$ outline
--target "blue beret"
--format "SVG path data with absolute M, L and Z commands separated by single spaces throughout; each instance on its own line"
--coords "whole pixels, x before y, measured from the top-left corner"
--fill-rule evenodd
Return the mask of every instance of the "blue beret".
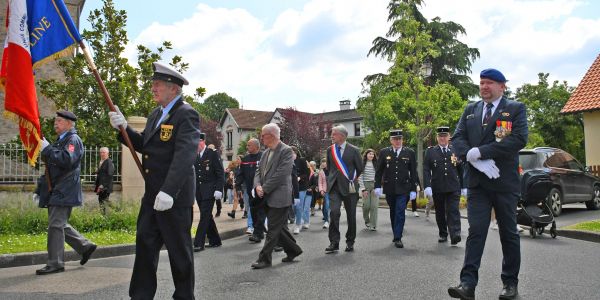
M 498 82 L 504 83 L 508 81 L 505 77 L 501 72 L 497 70 L 492 68 L 488 68 L 481 71 L 480 76 L 480 78 L 485 78 Z

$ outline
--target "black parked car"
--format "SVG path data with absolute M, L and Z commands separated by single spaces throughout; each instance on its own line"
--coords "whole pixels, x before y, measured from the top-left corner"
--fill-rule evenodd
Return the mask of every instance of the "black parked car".
M 590 173 L 588 168 L 579 163 L 572 155 L 560 149 L 547 147 L 539 147 L 532 149 L 524 149 L 519 152 L 520 170 L 521 173 L 533 169 L 539 169 L 543 170 L 549 174 L 554 184 L 547 197 L 548 205 L 555 216 L 561 215 L 563 204 L 582 202 L 585 203 L 587 208 L 591 210 L 595 210 L 600 209 L 600 178 L 595 176 Z

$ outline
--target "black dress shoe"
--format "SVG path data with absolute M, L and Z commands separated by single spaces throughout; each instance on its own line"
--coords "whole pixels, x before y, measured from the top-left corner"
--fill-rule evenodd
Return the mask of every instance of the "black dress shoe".
M 48 266 L 43 267 L 43 268 L 36 270 L 36 274 L 39 275 L 44 275 L 62 272 L 64 271 L 64 267 L 58 267 Z
M 328 254 L 336 252 L 339 250 L 339 245 L 336 243 L 331 243 L 325 250 L 326 254 Z
M 441 243 L 447 242 L 447 237 L 439 237 L 438 242 Z
M 271 267 L 271 263 L 269 263 L 262 261 L 258 261 L 254 263 L 250 266 L 254 269 L 261 269 L 269 267 Z
M 253 243 L 260 243 L 261 241 L 261 239 L 257 237 L 253 236 L 250 236 L 249 239 L 250 242 Z
M 226 214 L 230 217 L 235 219 L 235 211 L 231 211 L 233 212 L 229 212 Z
M 460 241 L 461 243 L 461 237 L 459 236 L 454 236 L 456 237 L 452 237 L 451 240 L 451 245 L 455 245 L 459 243 Z
M 475 292 L 474 288 L 472 288 L 466 287 L 461 284 L 457 285 L 459 286 L 448 288 L 448 292 L 451 298 L 456 298 L 468 300 L 472 300 L 475 299 Z
M 214 248 L 219 247 L 223 244 L 220 243 L 218 244 L 208 244 L 204 246 L 207 248 Z
M 354 251 L 354 247 L 353 244 L 347 244 L 346 249 L 345 247 L 345 252 L 352 252 Z
M 504 286 L 499 296 L 499 299 L 515 299 L 518 294 L 518 290 L 516 285 L 504 285 Z
M 287 263 L 287 262 L 291 262 L 298 256 L 303 253 L 303 251 L 299 251 L 301 252 L 293 254 L 288 254 L 284 259 L 283 257 L 282 262 Z
M 82 255 L 82 257 L 80 261 L 80 265 L 84 265 L 89 259 L 94 251 L 96 250 L 97 246 L 98 245 L 92 244 Z
M 215 215 L 215 217 L 220 217 L 221 212 L 219 211 L 217 211 Z
M 205 248 L 204 246 L 194 246 L 193 249 L 194 252 L 200 252 L 206 249 Z
M 404 246 L 401 240 L 396 240 L 398 241 L 394 242 L 395 247 L 400 248 L 404 248 Z
M 275 246 L 273 249 L 274 252 L 279 252 L 283 251 L 283 247 L 279 246 Z

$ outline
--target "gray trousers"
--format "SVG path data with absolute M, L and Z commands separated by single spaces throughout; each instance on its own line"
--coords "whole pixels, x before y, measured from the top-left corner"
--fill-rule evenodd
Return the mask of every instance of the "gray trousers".
M 85 251 L 93 244 L 84 237 L 67 222 L 69 218 L 73 207 L 59 206 L 48 206 L 48 220 L 49 224 L 48 229 L 47 247 L 48 253 L 48 261 L 46 265 L 56 267 L 64 267 L 64 244 L 65 242 L 81 255 Z

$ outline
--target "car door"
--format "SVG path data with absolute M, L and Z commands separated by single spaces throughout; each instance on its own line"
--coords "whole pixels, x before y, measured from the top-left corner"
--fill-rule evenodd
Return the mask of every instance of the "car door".
M 547 157 L 545 163 L 544 161 L 544 166 L 549 168 L 551 171 L 551 176 L 554 183 L 559 185 L 562 193 L 562 203 L 573 202 L 573 193 L 575 192 L 574 183 L 575 178 L 567 167 L 564 152 L 560 150 L 547 153 Z
M 592 178 L 586 176 L 584 168 L 573 156 L 566 152 L 564 152 L 565 162 L 568 167 L 573 184 L 573 200 L 580 201 L 586 201 L 591 199 L 593 184 Z

